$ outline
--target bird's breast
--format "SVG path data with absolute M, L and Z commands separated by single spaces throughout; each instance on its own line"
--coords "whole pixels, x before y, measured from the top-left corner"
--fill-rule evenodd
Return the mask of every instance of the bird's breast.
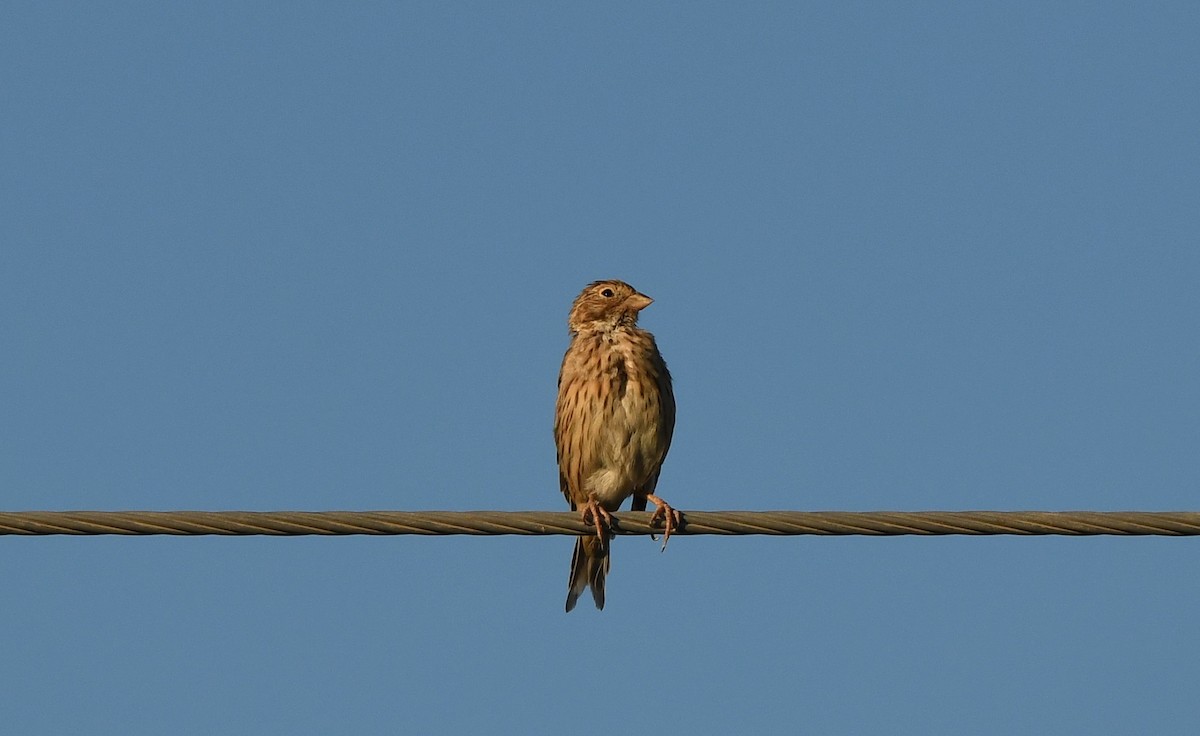
M 670 440 L 671 413 L 668 376 L 651 338 L 638 340 L 638 335 L 616 334 L 580 335 L 566 352 L 560 378 L 556 425 L 560 470 L 568 487 L 568 496 L 577 502 L 593 493 L 604 507 L 614 510 L 638 488 L 643 487 L 661 464 Z

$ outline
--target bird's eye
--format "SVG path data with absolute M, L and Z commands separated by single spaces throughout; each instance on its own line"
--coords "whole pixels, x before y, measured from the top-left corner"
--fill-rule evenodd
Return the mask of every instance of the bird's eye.
M 612 297 L 614 294 L 613 289 L 605 288 L 601 293 L 602 296 L 608 298 Z

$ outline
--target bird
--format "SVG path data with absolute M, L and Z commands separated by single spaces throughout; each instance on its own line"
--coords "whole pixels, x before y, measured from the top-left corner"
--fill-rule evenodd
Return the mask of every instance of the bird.
M 573 511 L 579 511 L 585 524 L 594 524 L 596 531 L 577 538 L 573 552 L 565 610 L 570 612 L 585 589 L 589 587 L 597 610 L 605 605 L 605 580 L 610 566 L 611 512 L 618 510 L 626 498 L 632 498 L 631 511 L 645 511 L 648 502 L 656 505 L 651 524 L 664 526 L 664 549 L 672 531 L 682 525 L 682 515 L 654 493 L 672 439 L 676 413 L 671 377 L 652 334 L 636 326 L 640 312 L 654 301 L 622 280 L 600 280 L 587 285 L 573 302 L 568 317 L 570 342 L 560 367 L 554 429 L 561 490 Z

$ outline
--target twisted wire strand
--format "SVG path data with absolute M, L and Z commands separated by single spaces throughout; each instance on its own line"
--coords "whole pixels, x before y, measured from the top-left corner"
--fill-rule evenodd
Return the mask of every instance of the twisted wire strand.
M 211 511 L 28 511 L 0 513 L 0 535 L 229 535 L 234 536 L 379 535 L 576 535 L 595 533 L 575 512 L 501 511 L 283 511 L 279 512 Z M 912 512 L 684 511 L 684 526 L 673 533 L 681 535 L 857 535 L 885 536 L 912 535 L 1043 535 L 1200 536 L 1200 512 L 1152 512 L 942 511 Z M 615 533 L 640 536 L 662 531 L 649 525 L 651 512 L 615 512 Z

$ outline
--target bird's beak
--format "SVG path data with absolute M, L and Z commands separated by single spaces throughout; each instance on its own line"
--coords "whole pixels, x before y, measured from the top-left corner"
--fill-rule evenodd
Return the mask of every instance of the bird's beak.
M 641 293 L 636 292 L 626 299 L 626 303 L 634 312 L 638 312 L 653 303 L 653 299 Z

